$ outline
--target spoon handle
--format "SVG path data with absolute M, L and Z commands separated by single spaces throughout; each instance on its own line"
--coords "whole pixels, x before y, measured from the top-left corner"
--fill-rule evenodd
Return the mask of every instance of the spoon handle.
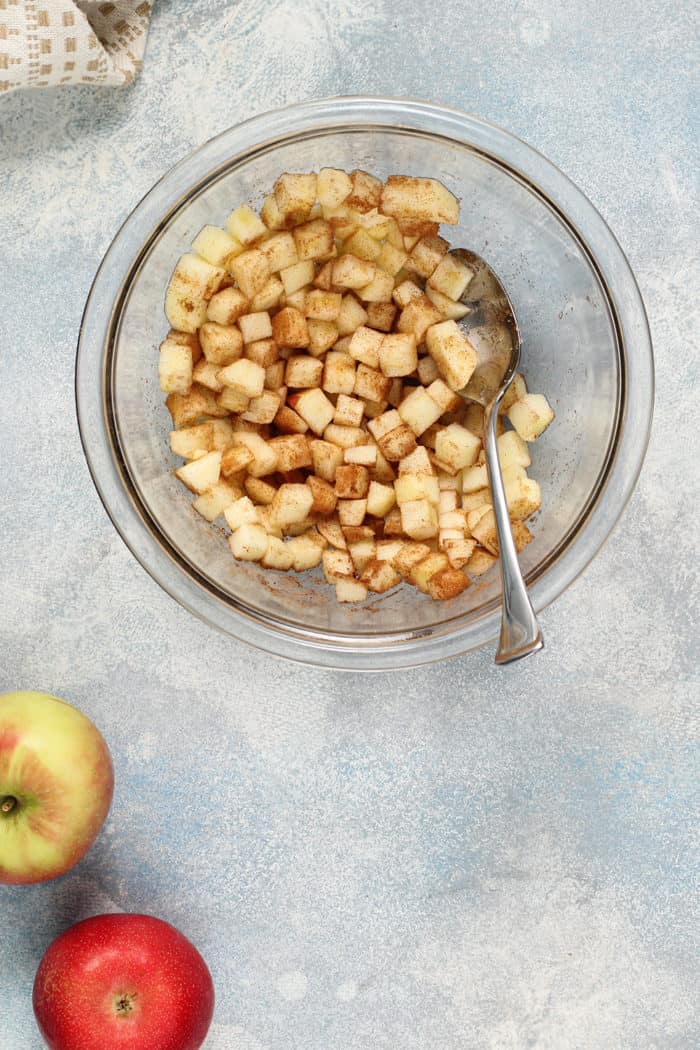
M 496 425 L 499 404 L 506 389 L 501 389 L 486 409 L 485 429 L 486 435 L 485 449 L 500 555 L 499 561 L 502 585 L 502 618 L 500 639 L 495 658 L 496 664 L 507 664 L 542 649 L 544 644 L 541 632 L 525 586 L 512 534 L 497 445 Z

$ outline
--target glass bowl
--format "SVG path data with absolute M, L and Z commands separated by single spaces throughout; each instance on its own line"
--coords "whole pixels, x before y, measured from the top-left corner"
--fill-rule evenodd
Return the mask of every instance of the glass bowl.
M 231 559 L 224 530 L 208 524 L 190 507 L 190 497 L 171 473 L 177 462 L 168 449 L 169 419 L 157 381 L 157 349 L 168 328 L 163 311 L 164 289 L 175 262 L 205 223 L 223 223 L 229 210 L 243 201 L 257 206 L 281 172 L 318 170 L 322 166 L 365 168 L 383 178 L 392 173 L 437 177 L 462 199 L 460 227 L 449 230 L 450 243 L 475 250 L 495 268 L 512 299 L 523 337 L 523 366 L 530 389 L 547 393 L 557 420 L 533 449 L 532 473 L 542 485 L 542 509 L 533 527 L 535 539 L 520 556 L 535 608 L 540 611 L 576 578 L 607 538 L 633 490 L 645 453 L 653 408 L 653 365 L 650 337 L 640 292 L 620 247 L 596 210 L 566 177 L 538 153 L 503 130 L 454 110 L 411 101 L 371 98 L 340 98 L 295 106 L 258 116 L 216 137 L 179 163 L 152 188 L 118 232 L 98 271 L 84 312 L 77 355 L 76 392 L 81 438 L 94 482 L 117 531 L 150 575 L 179 602 L 209 624 L 265 650 L 299 661 L 343 669 L 375 670 L 420 664 L 467 652 L 496 638 L 499 628 L 499 577 L 493 570 L 456 599 L 437 603 L 406 586 L 358 605 L 340 605 L 318 571 L 303 576 L 274 572 Z

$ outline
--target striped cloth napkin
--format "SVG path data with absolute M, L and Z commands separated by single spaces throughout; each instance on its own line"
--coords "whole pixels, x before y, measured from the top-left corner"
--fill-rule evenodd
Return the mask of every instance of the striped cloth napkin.
M 108 2 L 89 0 L 0 0 L 0 94 L 20 88 L 35 88 L 74 84 L 107 85 L 126 85 L 131 83 L 140 70 L 145 49 L 152 4 L 146 0 L 115 0 Z

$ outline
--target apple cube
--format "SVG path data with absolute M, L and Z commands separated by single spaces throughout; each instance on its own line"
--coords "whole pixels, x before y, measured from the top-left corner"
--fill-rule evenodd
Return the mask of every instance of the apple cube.
M 424 387 L 427 387 L 437 379 L 438 379 L 440 374 L 436 364 L 432 357 L 425 355 L 418 360 L 417 371 L 419 380 Z
M 318 387 L 322 377 L 324 366 L 321 360 L 307 356 L 296 355 L 289 358 L 286 363 L 285 383 L 288 387 L 300 389 Z
M 383 184 L 378 178 L 360 169 L 356 169 L 350 174 L 350 178 L 352 186 L 351 191 L 344 202 L 348 207 L 362 213 L 368 212 L 379 207 Z
M 278 430 L 285 434 L 305 434 L 308 429 L 308 424 L 292 409 L 286 405 L 281 405 L 275 417 L 274 423 Z
M 435 448 L 436 454 L 440 460 L 457 470 L 471 466 L 475 463 L 481 448 L 481 441 L 468 430 L 457 423 L 452 423 L 437 434 Z
M 271 504 L 277 491 L 275 485 L 268 483 L 261 478 L 257 478 L 250 476 L 246 476 L 244 483 L 244 487 L 247 494 L 254 504 L 259 505 L 266 506 Z M 266 524 L 261 518 L 261 524 Z
M 288 549 L 288 545 L 282 539 L 275 536 L 268 536 L 268 547 L 267 552 L 263 555 L 261 563 L 263 567 L 280 571 L 287 571 L 292 567 L 293 557 L 292 553 Z
M 384 337 L 381 333 L 363 325 L 356 329 L 351 338 L 349 346 L 349 352 L 352 358 L 374 369 L 379 368 L 379 353 Z
M 435 574 L 449 568 L 449 561 L 446 555 L 442 552 L 430 552 L 425 558 L 413 565 L 408 574 L 408 578 L 411 583 L 424 593 L 428 593 L 428 582 Z
M 456 597 L 464 591 L 470 584 L 468 577 L 460 570 L 451 566 L 441 570 L 430 576 L 427 582 L 427 593 L 435 600 L 445 600 Z
M 326 220 L 318 218 L 297 226 L 293 231 L 293 235 L 299 260 L 313 260 L 328 256 L 334 245 L 334 236 L 332 227 Z
M 241 560 L 260 561 L 267 552 L 269 544 L 269 537 L 261 524 L 243 524 L 229 538 L 229 546 L 234 557 Z
M 385 334 L 381 340 L 379 351 L 379 364 L 384 375 L 390 377 L 400 377 L 410 375 L 416 370 L 418 362 L 415 333 L 407 333 Z
M 249 301 L 238 288 L 226 287 L 214 294 L 207 305 L 207 320 L 225 326 L 234 325 L 238 318 L 249 309 Z
M 491 509 L 487 509 L 476 524 L 470 530 L 472 535 L 479 545 L 485 548 L 494 555 L 498 555 L 499 549 L 494 514 Z M 518 553 L 535 538 L 522 521 L 513 521 L 511 527 L 514 542 Z
M 250 360 L 242 358 L 225 367 L 218 372 L 218 379 L 226 386 L 232 387 L 249 398 L 258 397 L 263 393 L 265 378 L 265 371 L 261 366 Z
M 403 422 L 409 426 L 415 435 L 420 435 L 440 418 L 441 410 L 422 387 L 414 387 L 398 407 L 398 412 Z
M 390 559 L 391 564 L 401 576 L 408 577 L 413 567 L 422 561 L 431 554 L 431 550 L 429 546 L 416 542 L 402 543 L 400 548 Z
M 354 360 L 346 354 L 332 351 L 325 356 L 322 385 L 324 391 L 329 393 L 350 395 L 354 391 L 356 366 Z
M 294 266 L 299 262 L 294 236 L 288 232 L 280 232 L 274 234 L 259 245 L 259 249 L 265 257 L 271 274 L 275 274 Z
M 437 377 L 426 389 L 427 393 L 440 409 L 443 415 L 453 412 L 461 407 L 464 403 L 461 397 L 457 394 L 441 379 Z
M 393 278 L 401 271 L 408 258 L 408 253 L 401 248 L 394 246 L 386 241 L 381 247 L 380 252 L 375 261 L 379 271 L 385 272 Z
M 260 312 L 245 314 L 239 317 L 238 322 L 238 326 L 241 332 L 245 344 L 251 343 L 270 338 L 272 335 L 272 326 L 270 316 L 266 310 Z
M 311 291 L 306 295 L 305 308 L 307 318 L 329 322 L 335 321 L 340 313 L 342 298 L 340 293 L 316 289 Z
M 222 268 L 214 266 L 193 253 L 189 253 L 182 256 L 177 263 L 167 288 L 165 298 L 165 311 L 167 319 L 173 328 L 181 332 L 194 333 L 206 319 L 207 302 L 218 289 L 226 275 L 226 271 Z
M 321 356 L 334 345 L 339 335 L 337 327 L 331 322 L 307 319 L 307 328 L 309 337 L 308 352 L 313 356 Z
M 428 330 L 442 319 L 437 309 L 422 292 L 420 298 L 412 298 L 402 310 L 398 322 L 398 331 L 403 332 L 413 332 L 418 344 L 422 343 Z
M 394 505 L 396 501 L 395 491 L 393 485 L 385 485 L 373 480 L 370 483 L 367 495 L 367 513 L 374 516 L 383 518 L 391 509 Z
M 411 301 L 420 301 L 424 294 L 420 287 L 410 279 L 406 279 L 396 285 L 393 295 L 393 300 L 399 308 L 403 309 L 408 306 Z
M 527 445 L 523 438 L 515 431 L 508 431 L 497 438 L 497 445 L 500 465 L 503 471 L 512 466 L 519 466 L 526 468 L 531 465 L 531 456 Z
M 438 480 L 435 476 L 404 474 L 395 479 L 394 486 L 397 504 L 402 507 L 407 503 L 423 499 L 427 499 L 433 506 L 437 507 L 439 502 L 439 485 Z
M 437 365 L 443 378 L 453 390 L 460 390 L 465 387 L 475 369 L 478 359 L 475 349 L 454 321 L 449 320 L 434 324 L 427 330 L 426 337 L 427 348 Z
M 193 250 L 206 261 L 214 266 L 227 268 L 227 261 L 244 251 L 242 243 L 221 228 L 211 225 L 205 225 L 192 243 Z
M 332 443 L 322 440 L 310 440 L 313 469 L 315 475 L 330 483 L 334 483 L 337 469 L 343 462 L 343 449 Z
M 220 370 L 219 366 L 202 359 L 198 362 L 193 371 L 192 376 L 193 381 L 218 393 L 223 390 L 223 386 L 217 377 Z
M 404 503 L 400 508 L 402 529 L 404 533 L 413 539 L 418 540 L 433 538 L 438 535 L 438 518 L 436 508 L 427 499 L 423 498 Z
M 281 399 L 279 395 L 272 391 L 264 390 L 260 396 L 251 398 L 247 407 L 241 415 L 241 419 L 251 422 L 265 425 L 272 423 L 275 418 L 281 403 Z
M 212 451 L 214 447 L 214 421 L 207 421 L 191 427 L 171 431 L 169 437 L 170 448 L 173 453 L 185 459 L 192 459 L 197 458 L 198 453 Z
M 384 593 L 401 583 L 401 577 L 387 560 L 380 560 L 375 557 L 365 565 L 360 577 L 361 582 L 365 584 L 368 590 L 375 593 Z
M 229 215 L 226 221 L 230 235 L 243 245 L 249 245 L 263 237 L 267 234 L 267 227 L 256 214 L 247 204 L 243 204 Z
M 315 272 L 313 261 L 307 260 L 295 263 L 283 268 L 279 272 L 279 276 L 284 288 L 285 294 L 290 296 L 312 282 Z
M 324 546 L 322 539 L 318 534 L 308 533 L 288 541 L 286 545 L 292 555 L 292 568 L 297 572 L 309 571 L 319 565 L 322 558 Z
M 439 291 L 427 284 L 425 292 L 427 296 L 445 320 L 459 320 L 471 313 L 471 308 L 463 303 L 454 301 Z
M 205 322 L 200 329 L 199 334 L 202 350 L 207 361 L 215 365 L 224 366 L 229 364 L 241 357 L 243 346 L 242 336 L 238 328 L 234 326 L 226 326 L 212 322 Z
M 390 176 L 382 188 L 379 210 L 384 214 L 393 216 L 399 219 L 409 219 L 430 222 L 456 224 L 459 219 L 459 201 L 443 184 L 434 179 L 399 176 Z
M 389 302 L 369 302 L 367 305 L 367 325 L 372 328 L 381 332 L 390 333 L 397 311 L 396 306 Z
M 399 466 L 399 476 L 407 474 L 431 476 L 435 474 L 429 455 L 424 447 L 418 446 L 409 454 L 401 459 Z
M 367 564 L 375 558 L 376 554 L 376 541 L 371 530 L 367 536 L 356 539 L 351 539 L 351 532 L 352 526 L 346 532 L 348 540 L 348 548 L 354 567 L 358 574 L 362 572 Z
M 369 444 L 351 447 L 344 450 L 344 462 L 348 464 L 355 464 L 367 467 L 374 467 L 377 461 L 378 447 L 374 444 Z
M 270 390 L 269 382 L 270 376 L 267 371 L 273 364 L 277 363 L 279 356 L 277 344 L 270 338 L 265 338 L 254 342 L 248 343 L 245 348 L 245 354 L 246 358 L 252 361 L 264 369 L 266 373 L 265 384 Z M 281 381 L 277 386 L 283 385 L 284 369 L 284 364 L 282 367 L 281 376 L 279 372 L 273 373 L 275 378 L 279 377 Z
M 197 459 L 190 462 L 179 468 L 175 472 L 176 477 L 181 481 L 194 493 L 201 494 L 209 490 L 219 481 L 222 456 L 221 451 L 212 451 Z
M 442 259 L 437 267 L 429 277 L 427 282 L 428 286 L 455 302 L 461 298 L 474 275 L 474 270 L 453 254 L 447 254 Z
M 246 410 L 250 402 L 250 398 L 241 391 L 232 387 L 225 387 L 217 397 L 217 404 L 225 414 L 233 413 L 237 415 Z
M 472 577 L 480 577 L 490 570 L 497 562 L 498 558 L 483 548 L 476 546 L 465 567 L 465 571 Z
M 307 220 L 316 200 L 317 186 L 317 178 L 315 174 L 297 174 L 285 173 L 279 177 L 274 188 L 274 195 L 282 225 L 289 228 Z
M 166 393 L 173 393 L 185 394 L 189 393 L 193 380 L 193 364 L 192 351 L 190 347 L 179 344 L 167 338 L 160 346 L 158 373 L 160 389 Z
M 336 402 L 334 420 L 334 424 L 357 427 L 361 425 L 362 419 L 364 412 L 364 404 L 362 400 L 340 393 Z
M 272 194 L 266 197 L 261 208 L 260 216 L 265 225 L 268 230 L 278 230 L 282 229 L 284 225 L 284 221 L 279 209 L 275 196 Z
M 515 403 L 507 410 L 508 417 L 518 435 L 525 441 L 532 442 L 547 428 L 554 418 L 554 413 L 545 396 L 541 394 L 527 394 Z
M 323 168 L 318 172 L 317 183 L 317 193 L 319 202 L 323 208 L 338 208 L 351 193 L 353 185 L 349 175 L 343 170 L 331 168 Z
M 366 498 L 369 488 L 369 474 L 366 467 L 355 464 L 342 464 L 336 469 L 335 491 L 338 497 L 342 499 L 354 500 Z
M 340 524 L 344 526 L 355 525 L 361 525 L 365 516 L 367 504 L 366 497 L 359 499 L 339 499 L 338 506 L 338 515 Z
M 311 509 L 313 513 L 320 514 L 326 516 L 334 513 L 337 503 L 337 496 L 334 487 L 321 478 L 311 475 L 306 478 L 306 483 L 312 492 L 313 500 Z
M 272 319 L 272 336 L 279 347 L 298 348 L 303 348 L 309 345 L 309 337 L 306 319 L 300 311 L 291 306 L 286 306 L 274 315 Z
M 374 263 L 360 258 L 348 252 L 333 261 L 332 276 L 332 282 L 334 286 L 341 288 L 358 289 L 364 287 L 372 281 L 376 272 L 376 267 Z
M 305 484 L 282 484 L 276 492 L 271 505 L 271 516 L 282 528 L 305 520 L 309 515 L 313 502 L 313 494 L 309 486 Z
M 368 315 L 358 300 L 351 294 L 347 294 L 343 296 L 341 303 L 341 308 L 335 323 L 341 336 L 346 335 L 352 335 L 359 326 L 364 325 L 367 320 Z
M 325 395 L 321 389 L 316 388 L 304 391 L 289 398 L 289 404 L 307 423 L 316 434 L 321 435 L 331 421 L 335 411 L 334 406 Z
M 237 485 L 229 482 L 220 480 L 208 490 L 196 498 L 192 504 L 193 508 L 209 522 L 213 522 L 223 514 L 225 510 L 241 497 L 241 492 Z
M 386 460 L 393 462 L 400 460 L 414 451 L 417 445 L 415 435 L 412 429 L 406 424 L 402 423 L 378 439 L 379 446 Z
M 216 395 L 210 390 L 194 383 L 188 394 L 170 393 L 166 400 L 166 406 L 171 415 L 174 425 L 178 428 L 195 423 L 203 417 L 226 417 L 230 412 L 218 404 Z
M 227 524 L 233 533 L 245 524 L 259 524 L 260 520 L 258 511 L 251 499 L 247 496 L 243 496 L 224 509 L 224 516 Z
M 230 266 L 230 271 L 234 277 L 241 291 L 247 298 L 251 299 L 265 287 L 271 276 L 267 260 L 263 253 L 258 249 L 249 249 L 231 261 Z
M 273 438 L 268 443 L 269 448 L 274 451 L 277 461 L 277 470 L 283 473 L 312 466 L 312 457 L 310 445 L 306 437 L 302 434 L 292 434 Z
M 323 571 L 327 583 L 333 584 L 338 580 L 349 577 L 353 577 L 355 569 L 353 562 L 347 551 L 334 549 L 328 549 L 323 551 L 322 557 Z
M 517 478 L 505 483 L 505 492 L 509 513 L 512 520 L 524 520 L 536 512 L 541 505 L 541 492 L 539 482 L 529 478 Z
M 335 586 L 336 600 L 340 603 L 363 602 L 367 598 L 368 592 L 366 586 L 358 580 L 353 577 L 349 577 L 337 580 Z
M 438 266 L 449 249 L 449 242 L 438 236 L 427 236 L 419 239 L 413 248 L 405 264 L 405 268 L 418 274 L 423 278 L 429 278 Z
M 382 401 L 386 398 L 391 384 L 389 379 L 380 372 L 373 369 L 364 364 L 360 364 L 357 369 L 355 379 L 354 394 L 370 401 Z
M 394 286 L 394 278 L 389 274 L 378 268 L 372 281 L 357 291 L 358 296 L 364 303 L 383 303 L 390 304 L 392 300 L 392 294 Z
M 253 459 L 248 463 L 246 468 L 250 474 L 256 477 L 264 477 L 274 472 L 277 467 L 277 453 L 259 434 L 245 431 L 235 433 L 233 439 L 234 445 L 246 447 L 253 454 Z

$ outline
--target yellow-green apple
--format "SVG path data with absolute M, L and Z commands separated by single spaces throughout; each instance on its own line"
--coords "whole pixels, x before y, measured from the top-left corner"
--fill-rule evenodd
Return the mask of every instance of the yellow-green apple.
M 36 974 L 33 993 L 34 1010 L 41 1033 L 51 1050 L 200 1050 L 213 1016 L 214 990 L 210 972 L 198 951 L 178 930 L 162 920 L 145 915 L 109 914 L 86 919 L 61 934 L 47 949 Z
M 102 827 L 111 803 L 114 783 L 111 756 L 102 735 L 90 720 L 73 706 L 47 693 L 23 691 L 0 695 L 0 882 L 18 884 L 45 881 L 65 873 L 85 855 Z

